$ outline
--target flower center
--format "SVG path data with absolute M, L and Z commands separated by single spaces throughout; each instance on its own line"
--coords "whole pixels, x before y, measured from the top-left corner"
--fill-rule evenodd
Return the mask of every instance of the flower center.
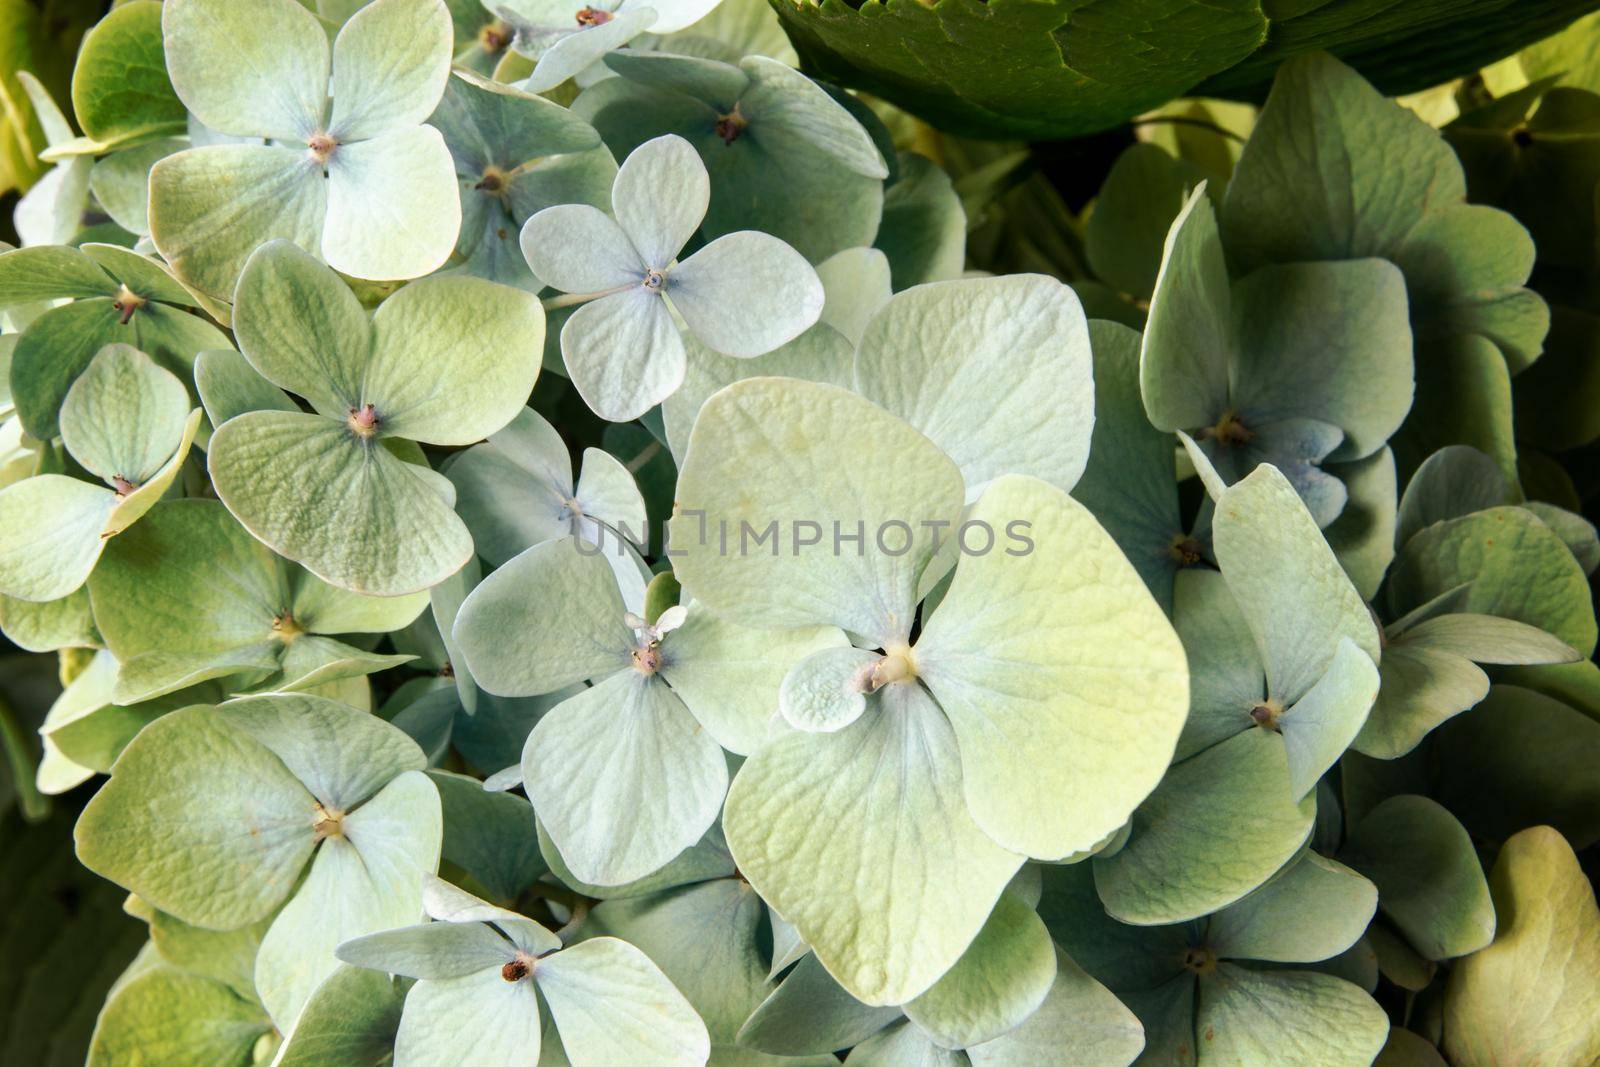
M 578 11 L 575 17 L 578 25 L 585 28 L 602 25 L 612 20 L 614 16 L 611 12 L 587 6 Z
M 308 148 L 313 159 L 320 164 L 327 164 L 338 145 L 337 141 L 326 133 L 318 133 L 311 136 L 308 140 Z
M 510 42 L 510 35 L 506 26 L 497 20 L 481 30 L 479 36 L 480 47 L 488 54 L 496 54 Z
M 359 407 L 349 409 L 347 420 L 347 424 L 352 431 L 359 436 L 365 438 L 373 436 L 380 422 L 373 404 L 367 403 Z
M 1180 567 L 1190 567 L 1199 564 L 1204 558 L 1203 547 L 1199 541 L 1186 535 L 1178 535 L 1172 542 L 1169 551 Z
M 644 288 L 652 292 L 659 293 L 666 288 L 666 272 L 656 268 L 648 268 L 645 274 L 642 284 Z
M 119 314 L 119 323 L 124 326 L 129 323 L 135 312 L 147 303 L 146 299 L 132 292 L 126 285 L 122 283 L 113 299 L 112 306 Z
M 274 616 L 271 625 L 274 636 L 286 645 L 305 632 L 287 611 L 283 611 Z
M 1258 703 L 1252 707 L 1249 714 L 1252 721 L 1258 726 L 1275 732 L 1279 730 L 1278 722 L 1283 712 L 1281 705 L 1275 700 L 1269 699 Z
M 514 983 L 522 980 L 532 973 L 536 960 L 524 952 L 519 951 L 512 960 L 502 966 L 501 975 L 506 982 Z
M 1230 409 L 1223 413 L 1216 424 L 1202 431 L 1201 437 L 1210 437 L 1223 446 L 1247 443 L 1255 438 L 1255 432 L 1246 427 L 1240 420 L 1237 413 Z
M 1183 959 L 1183 966 L 1197 975 L 1205 975 L 1216 969 L 1217 959 L 1215 952 L 1204 946 L 1190 947 L 1185 953 Z
M 741 114 L 737 103 L 729 113 L 718 115 L 714 127 L 716 134 L 724 141 L 725 145 L 730 145 L 737 140 L 748 125 L 748 121 Z
M 114 475 L 112 479 L 113 486 L 118 497 L 125 497 L 137 488 L 137 483 L 131 481 L 120 475 Z
M 325 807 L 319 802 L 315 807 L 313 818 L 313 829 L 316 840 L 342 836 L 343 812 Z
M 869 691 L 875 691 L 890 683 L 904 683 L 914 681 L 917 675 L 915 661 L 912 651 L 908 646 L 901 644 L 886 649 L 884 656 L 873 667 L 869 681 Z
M 631 664 L 634 669 L 647 677 L 656 674 L 662 666 L 662 657 L 657 643 L 649 642 L 636 647 L 631 654 Z
M 486 168 L 480 179 L 473 188 L 492 194 L 497 194 L 503 191 L 506 185 L 506 174 L 498 168 L 492 166 Z

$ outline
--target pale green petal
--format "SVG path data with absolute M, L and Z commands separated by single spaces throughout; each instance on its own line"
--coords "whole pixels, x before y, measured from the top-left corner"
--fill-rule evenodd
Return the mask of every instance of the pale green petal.
M 429 922 L 370 934 L 340 944 L 334 953 L 340 960 L 353 965 L 397 975 L 430 980 L 456 978 L 492 967 L 498 968 L 515 957 L 515 949 L 509 941 L 484 923 Z
M 868 323 L 855 360 L 856 387 L 861 393 L 929 436 L 963 471 L 969 500 L 974 500 L 986 485 L 1003 474 L 1030 474 L 1070 491 L 1087 463 L 1095 414 L 1089 335 L 1081 307 L 1069 287 L 1039 274 L 923 284 L 895 296 Z
M 1255 971 L 1224 962 L 1200 983 L 1195 1030 L 1211 1036 L 1205 1050 L 1206 1062 L 1250 1064 L 1261 1063 L 1292 1063 L 1309 1067 L 1369 1067 L 1386 1040 L 1390 1023 L 1384 1010 L 1360 988 L 1334 976 L 1304 971 Z
M 966 1058 L 959 1052 L 943 1048 L 933 1043 L 920 1027 L 908 1022 L 894 1025 L 867 1039 L 851 1050 L 845 1061 L 846 1067 L 965 1067 Z
M 1377 906 L 1378 890 L 1370 881 L 1338 862 L 1308 851 L 1282 874 L 1254 892 L 1210 917 L 1206 942 L 1220 957 L 1286 962 L 1314 962 L 1335 956 L 1355 943 L 1367 929 Z
M 307 692 L 336 681 L 362 677 L 411 662 L 416 656 L 379 654 L 354 647 L 334 639 L 313 634 L 304 634 L 295 638 L 283 651 L 280 676 L 254 687 L 253 692 Z
M 584 938 L 607 934 L 641 949 L 682 992 L 706 1024 L 714 1045 L 731 1046 L 742 1024 L 771 991 L 761 927 L 766 908 L 750 885 L 735 878 L 721 878 L 664 893 L 604 902 L 590 912 L 580 932 Z
M 907 1016 L 937 1044 L 947 1048 L 962 1048 L 999 1037 L 1022 1023 L 1043 1003 L 1055 980 L 1057 952 L 1042 922 L 1030 906 L 1008 892 L 1003 894 L 982 930 L 955 965 L 929 989 L 904 1005 Z
M 108 484 L 121 480 L 136 487 L 150 479 L 178 448 L 190 408 L 188 395 L 181 381 L 142 353 L 124 344 L 105 347 L 68 391 L 60 415 L 62 438 L 75 460 Z
M 567 537 L 535 545 L 490 575 L 466 598 L 456 619 L 454 635 L 472 675 L 488 692 L 508 696 L 530 696 L 551 692 L 584 679 L 603 677 L 627 667 L 635 639 L 623 620 L 625 609 L 608 566 L 595 550 L 585 551 L 575 538 Z
M 1154 425 L 1165 430 L 1193 429 L 1214 424 L 1227 406 L 1229 384 L 1228 376 L 1234 345 L 1228 276 L 1214 210 L 1203 185 L 1189 194 L 1188 201 L 1169 232 L 1143 338 L 1140 362 L 1140 380 L 1145 406 Z
M 1299 800 L 1308 794 L 1360 732 L 1379 690 L 1379 671 L 1370 658 L 1347 637 L 1342 637 L 1326 673 L 1278 719 L 1288 758 L 1292 796 Z
M 746 378 L 767 376 L 796 378 L 852 388 L 854 347 L 842 333 L 821 321 L 788 344 L 754 360 L 717 355 L 691 335 L 684 339 L 688 364 L 683 385 L 661 404 L 668 444 L 675 460 L 681 464 L 695 420 L 706 399 L 724 386 Z
M 276 239 L 261 246 L 247 260 L 234 295 L 233 326 L 241 351 L 254 369 L 276 386 L 305 398 L 322 414 L 342 419 L 361 402 L 363 379 L 372 348 L 368 318 L 354 292 L 328 267 L 290 241 Z
M 205 125 L 225 134 L 304 142 L 321 124 L 328 86 L 330 53 L 327 37 L 318 21 L 302 6 L 289 0 L 266 0 L 244 5 L 232 0 L 179 0 L 163 8 L 163 25 L 169 77 L 180 99 Z
M 652 27 L 656 20 L 656 12 L 651 7 L 639 7 L 626 11 L 618 11 L 611 20 L 592 26 L 574 29 L 570 32 L 555 31 L 553 42 L 540 53 L 535 70 L 521 85 L 526 91 L 536 93 L 548 92 L 600 61 L 612 50 L 622 47 Z M 563 15 L 572 10 L 563 6 Z
M 1471 838 L 1457 820 L 1439 804 L 1422 796 L 1400 795 L 1381 802 L 1352 827 L 1340 857 L 1378 885 L 1380 907 L 1418 952 L 1430 960 L 1440 960 L 1468 954 L 1489 944 L 1495 935 L 1496 917 L 1489 890 Z
M 1175 574 L 1173 624 L 1184 645 L 1190 676 L 1190 707 L 1174 758 L 1179 762 L 1254 725 L 1249 712 L 1265 698 L 1265 676 L 1253 635 L 1242 616 L 1222 574 L 1209 569 L 1187 568 Z
M 274 1067 L 335 1067 L 346 1064 L 381 1062 L 391 1054 L 402 1011 L 402 997 L 395 981 L 386 976 L 355 968 L 340 967 L 319 986 L 293 1024 L 274 1063 Z
M 575 496 L 582 514 L 587 518 L 604 523 L 632 542 L 644 543 L 649 540 L 646 506 L 633 473 L 618 458 L 603 450 L 591 447 L 584 450 Z
M 163 465 L 144 483 L 118 499 L 107 520 L 101 536 L 109 538 L 121 533 L 136 522 L 164 497 L 180 473 L 199 428 L 203 413 L 200 408 L 194 408 L 184 423 L 176 449 Z
M 869 321 L 891 298 L 890 269 L 888 259 L 880 250 L 872 248 L 854 248 L 842 251 L 817 264 L 816 271 L 824 286 L 825 300 L 821 320 L 845 335 L 853 344 L 859 345 Z
M 623 229 L 607 214 L 591 204 L 564 204 L 543 209 L 530 217 L 521 230 L 520 246 L 533 274 L 543 284 L 568 293 L 594 293 L 640 283 L 646 265 Z
M 1142 925 L 1173 923 L 1203 916 L 1239 899 L 1262 884 L 1297 853 L 1311 831 L 1315 809 L 1314 796 L 1295 805 L 1290 795 L 1287 763 L 1280 739 L 1265 730 L 1251 729 L 1173 767 L 1150 798 L 1134 813 L 1132 837 L 1118 853 L 1093 859 L 1096 886 L 1108 912 L 1120 921 Z
M 681 385 L 685 370 L 684 344 L 660 295 L 640 286 L 636 286 L 590 301 L 573 313 L 561 330 L 561 350 L 570 379 L 592 411 L 609 421 L 622 422 L 633 420 L 670 396 Z
M 399 775 L 425 766 L 421 751 L 409 737 L 386 721 L 324 698 L 307 695 L 285 694 L 238 699 L 220 706 L 217 713 L 271 751 L 326 808 L 349 814 Z
M 223 983 L 161 965 L 140 975 L 115 989 L 99 1015 L 86 1062 L 93 1067 L 120 1067 L 125 1064 L 158 1063 L 175 1067 L 212 1067 L 223 1064 L 249 1064 L 253 1045 L 273 1027 L 260 1006 L 240 996 Z
M 100 647 L 104 642 L 95 627 L 87 588 L 80 587 L 78 591 L 59 599 L 38 603 L 0 595 L 0 629 L 11 642 L 26 651 L 35 652 L 55 651 L 62 648 Z
M 327 171 L 327 215 L 320 245 L 323 257 L 334 269 L 357 278 L 377 280 L 416 278 L 443 266 L 455 246 L 461 223 L 460 199 L 452 160 L 439 132 L 425 125 L 394 130 L 369 140 L 340 145 L 329 160 Z
M 549 1007 L 572 1067 L 611 1067 L 616 1064 L 647 1063 L 664 1067 L 700 1067 L 710 1054 L 707 1029 L 684 997 L 640 950 L 613 938 L 595 938 L 541 959 L 534 971 L 535 980 Z
M 413 770 L 397 777 L 372 799 L 344 817 L 343 834 L 322 840 L 308 875 L 266 934 L 257 958 L 255 981 L 262 1001 L 280 1027 L 287 1027 L 320 983 L 339 966 L 333 951 L 339 944 L 377 931 L 412 924 L 422 919 L 421 888 L 423 872 L 431 873 L 437 865 L 442 829 L 437 792 L 424 775 Z
M 209 452 L 210 473 L 219 496 L 247 529 L 277 550 L 333 584 L 372 595 L 399 595 L 427 588 L 458 570 L 471 556 L 471 539 L 443 495 L 454 491 L 446 480 L 428 470 L 399 460 L 385 448 L 354 436 L 345 426 L 319 416 L 281 412 L 254 412 L 236 417 L 214 433 Z
M 232 301 L 235 283 L 249 255 L 263 242 L 282 237 L 309 251 L 320 247 L 328 201 L 327 183 L 305 152 L 272 145 L 224 144 L 189 149 L 164 158 L 151 167 L 149 219 L 152 240 L 178 276 L 197 291 L 214 300 Z
M 1592 887 L 1571 848 L 1555 829 L 1537 826 L 1513 836 L 1501 850 L 1491 878 L 1495 904 L 1503 920 L 1496 943 L 1456 964 L 1451 973 L 1444 1013 L 1444 1048 L 1452 1063 L 1465 1067 L 1493 1067 L 1512 1063 L 1543 1067 L 1592 1062 L 1600 1055 L 1600 1017 L 1594 1010 L 1594 991 L 1600 983 L 1600 914 Z
M 785 64 L 758 54 L 741 59 L 739 66 L 750 77 L 750 85 L 738 102 L 756 128 L 781 129 L 785 136 L 805 144 L 810 151 L 824 153 L 853 172 L 868 178 L 888 178 L 888 167 L 869 134 L 855 118 L 815 82 Z
M 289 893 L 316 843 L 313 833 L 314 798 L 270 751 L 228 722 L 226 715 L 201 706 L 171 713 L 151 724 L 123 751 L 110 781 L 97 793 L 79 819 L 75 833 L 78 857 L 85 865 L 184 921 L 214 927 L 233 927 L 267 917 Z
M 933 529 L 940 522 L 947 537 L 959 517 L 963 493 L 959 469 L 921 434 L 863 398 L 837 387 L 788 379 L 760 378 L 732 384 L 707 401 L 696 424 L 680 476 L 670 539 L 676 573 L 688 592 L 728 619 L 765 629 L 831 624 L 880 642 L 903 640 L 910 631 L 918 579 L 934 553 Z M 866 462 L 854 442 L 872 440 L 874 456 Z M 794 555 L 789 550 L 803 535 L 816 542 Z M 771 549 L 750 546 L 771 527 Z M 834 541 L 855 536 L 859 528 L 862 542 Z
M 195 385 L 212 426 L 219 426 L 235 415 L 257 410 L 299 411 L 299 407 L 280 389 L 266 379 L 239 353 L 231 350 L 215 350 L 199 353 L 194 368 Z
M 859 718 L 867 706 L 872 670 L 884 658 L 875 652 L 846 645 L 839 645 L 814 652 L 794 665 L 784 677 L 778 695 L 778 707 L 785 720 L 797 729 L 813 732 L 832 732 L 848 726 Z
M 117 501 L 115 493 L 105 487 L 57 474 L 44 474 L 17 482 L 0 491 L 0 594 L 40 603 L 64 597 L 83 585 L 98 560 L 105 543 L 101 535 Z
M 1379 637 L 1368 608 L 1343 571 L 1293 487 L 1275 468 L 1263 465 L 1225 491 L 1219 499 L 1213 521 L 1213 548 L 1228 584 L 1256 638 L 1267 673 L 1270 695 L 1286 705 L 1300 699 L 1324 673 L 1333 659 L 1341 637 L 1349 638 L 1375 662 L 1379 662 Z
M 1234 403 L 1262 423 L 1295 417 L 1314 418 L 1340 427 L 1346 435 L 1332 459 L 1357 459 L 1375 452 L 1398 430 L 1412 404 L 1412 341 L 1405 280 L 1397 268 L 1385 260 L 1365 259 L 1326 263 L 1305 263 L 1264 267 L 1241 280 L 1233 289 L 1238 361 L 1231 371 L 1235 382 Z
M 883 214 L 874 245 L 888 254 L 896 286 L 902 289 L 925 283 L 955 279 L 962 275 L 966 260 L 968 221 L 962 201 L 948 173 L 937 164 L 915 152 L 898 153 L 896 178 L 884 191 Z
M 449 75 L 453 36 L 450 12 L 442 0 L 376 0 L 357 11 L 340 29 L 333 46 L 332 107 L 327 130 L 338 141 L 365 140 L 398 128 L 424 122 L 438 104 Z
M 532 980 L 505 982 L 498 967 L 458 978 L 418 982 L 407 995 L 394 1047 L 395 1067 L 460 1067 L 464 1064 L 496 1064 L 519 1067 L 539 1062 L 541 1027 L 539 1007 Z
M 374 405 L 384 431 L 430 445 L 469 445 L 501 429 L 522 410 L 538 376 L 544 336 L 544 311 L 531 293 L 475 278 L 454 277 L 424 280 L 408 285 L 383 302 L 373 317 L 373 350 L 361 387 L 361 400 Z
M 834 628 L 816 627 L 793 630 L 757 630 L 725 622 L 698 605 L 692 605 L 685 622 L 664 637 L 662 675 L 700 723 L 721 746 L 740 754 L 750 754 L 766 740 L 781 702 L 780 687 L 791 667 L 817 650 L 844 646 L 844 636 Z
M 670 270 L 664 293 L 694 335 L 715 352 L 734 357 L 760 356 L 794 339 L 818 320 L 824 303 L 824 289 L 814 270 L 799 253 L 773 236 L 755 231 L 739 231 L 713 240 Z
M 1056 488 L 1032 478 L 1008 475 L 991 484 L 966 521 L 986 523 L 998 536 L 1019 518 L 1027 522 L 1025 548 L 1004 540 L 984 554 L 966 555 L 958 564 L 952 585 L 913 649 L 917 671 L 947 713 L 959 742 L 966 800 L 975 821 L 996 843 L 1031 856 L 1054 859 L 1090 849 L 1121 825 L 1163 777 L 1188 708 L 1187 668 L 1182 645 L 1141 579 L 1087 509 Z
M 858 1044 L 902 1016 L 900 1008 L 893 1006 L 868 1006 L 854 999 L 824 968 L 816 956 L 806 951 L 774 992 L 753 1012 L 738 1033 L 738 1045 L 771 1054 L 788 1056 L 826 1053 Z
M 187 147 L 188 143 L 184 139 L 173 137 L 148 142 L 113 152 L 94 161 L 89 173 L 89 187 L 95 198 L 116 223 L 133 234 L 148 235 L 149 170 L 155 162 Z
M 612 192 L 612 208 L 617 220 L 648 267 L 666 268 L 693 236 L 705 214 L 710 195 L 709 178 L 704 164 L 689 142 L 670 133 L 644 143 L 627 156 L 619 168 Z
M 901 1004 L 926 990 L 953 965 L 976 936 L 1021 860 L 984 837 L 966 811 L 954 733 L 938 708 L 920 689 L 894 684 L 880 692 L 878 705 L 851 726 L 834 734 L 791 734 L 779 737 L 747 759 L 730 790 L 724 820 L 729 843 L 740 870 L 772 906 L 798 929 L 824 965 L 853 995 L 869 1004 Z
M 229 679 L 231 684 L 251 684 L 278 674 L 283 652 L 281 644 L 271 639 L 246 645 L 209 651 L 167 651 L 155 650 L 135 655 L 120 665 L 113 698 L 124 703 L 135 703 L 175 693 L 211 679 Z
M 1005 1035 L 965 1050 L 974 1067 L 1033 1067 L 1058 1057 L 1078 1067 L 1125 1067 L 1135 1059 L 1144 1045 L 1143 1028 L 1137 1018 L 1102 985 L 1087 974 L 1060 948 L 1055 946 L 1056 970 L 1054 980 L 1040 1008 Z
M 613 885 L 629 882 L 651 873 L 697 842 L 718 816 L 727 787 L 727 767 L 721 750 L 662 680 L 625 669 L 550 710 L 531 731 L 522 759 L 525 787 L 541 821 L 569 869 L 582 881 Z

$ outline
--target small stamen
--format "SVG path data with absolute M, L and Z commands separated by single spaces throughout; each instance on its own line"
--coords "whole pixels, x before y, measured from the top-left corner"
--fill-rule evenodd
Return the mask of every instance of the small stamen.
M 274 616 L 271 626 L 274 635 L 286 645 L 305 632 L 286 610 Z
M 1274 700 L 1267 700 L 1256 704 L 1250 711 L 1250 717 L 1257 726 L 1274 731 L 1278 731 L 1278 721 L 1284 709 Z
M 642 283 L 643 287 L 649 291 L 658 293 L 664 290 L 666 286 L 666 272 L 656 268 L 649 268 L 646 272 Z
M 748 125 L 748 121 L 742 115 L 736 103 L 731 112 L 718 115 L 714 127 L 715 132 L 723 141 L 725 145 L 730 145 L 737 140 Z
M 318 840 L 333 837 L 342 836 L 342 824 L 344 816 L 343 812 L 327 808 L 319 803 L 314 808 L 313 825 L 314 836 Z
M 870 676 L 869 691 L 875 691 L 888 684 L 912 681 L 916 678 L 916 666 L 911 650 L 908 646 L 903 645 L 886 650 L 885 655 L 874 665 Z
M 121 475 L 115 475 L 112 479 L 112 484 L 118 497 L 125 497 L 137 488 L 137 484 L 127 479 Z
M 581 27 L 587 28 L 605 24 L 612 20 L 614 16 L 611 12 L 586 6 L 576 13 L 576 22 Z
M 1229 410 L 1224 412 L 1215 425 L 1202 431 L 1201 436 L 1212 438 L 1224 447 L 1237 444 L 1243 444 L 1253 440 L 1256 434 L 1241 422 L 1236 412 Z
M 1206 947 L 1198 946 L 1189 948 L 1185 953 L 1183 959 L 1183 966 L 1198 975 L 1208 974 L 1215 969 L 1217 962 L 1217 957 L 1214 951 Z
M 1184 535 L 1179 535 L 1172 543 L 1169 550 L 1180 567 L 1190 567 L 1198 564 L 1204 560 L 1204 549 L 1202 544 L 1194 538 Z
M 523 980 L 531 973 L 537 961 L 524 952 L 518 952 L 514 958 L 502 966 L 501 975 L 506 982 L 513 983 Z
M 311 136 L 308 140 L 308 147 L 313 158 L 320 164 L 327 164 L 338 145 L 337 141 L 326 133 L 318 133 Z
M 122 284 L 113 300 L 113 308 L 119 312 L 119 324 L 126 325 L 130 322 L 135 312 L 147 303 L 146 299 L 132 292 L 126 285 Z
M 479 36 L 480 47 L 488 54 L 494 54 L 500 51 L 509 43 L 511 36 L 506 25 L 497 21 L 484 27 Z
M 491 167 L 485 169 L 481 178 L 473 188 L 492 194 L 498 194 L 505 188 L 506 180 L 505 174 L 497 168 Z
M 367 403 L 358 408 L 350 408 L 348 414 L 347 423 L 352 431 L 362 437 L 370 437 L 375 433 L 380 421 L 373 404 Z
M 662 664 L 662 658 L 658 645 L 653 642 L 638 646 L 631 652 L 631 662 L 633 669 L 646 676 L 651 676 L 658 672 Z

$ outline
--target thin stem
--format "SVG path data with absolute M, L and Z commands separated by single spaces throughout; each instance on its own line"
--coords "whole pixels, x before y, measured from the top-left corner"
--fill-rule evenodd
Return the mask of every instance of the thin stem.
M 1147 125 L 1160 124 L 1186 125 L 1211 131 L 1239 143 L 1245 143 L 1244 137 L 1213 122 L 1207 120 L 1184 116 L 1154 116 L 1129 121 L 1130 125 L 1135 127 Z
M 566 294 L 546 299 L 541 302 L 543 307 L 546 311 L 555 310 L 584 303 L 607 296 L 626 291 L 634 286 L 629 284 L 602 291 L 582 294 Z
M 661 451 L 661 443 L 657 440 L 652 439 L 648 445 L 643 449 L 627 464 L 625 469 L 631 474 L 635 474 Z
M 9 703 L 0 697 L 0 747 L 4 748 L 22 815 L 29 823 L 41 821 L 48 813 L 48 800 L 38 792 L 35 776 L 36 770 L 29 752 L 27 733 L 22 727 Z

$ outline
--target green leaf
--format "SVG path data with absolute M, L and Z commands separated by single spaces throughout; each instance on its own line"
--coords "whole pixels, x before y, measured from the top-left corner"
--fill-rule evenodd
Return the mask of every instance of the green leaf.
M 1210 917 L 1206 942 L 1223 958 L 1263 960 L 1290 963 L 1309 963 L 1330 958 L 1354 945 L 1366 930 L 1377 908 L 1378 890 L 1371 882 L 1344 865 L 1309 851 L 1285 871 L 1254 892 Z
M 1131 839 L 1119 852 L 1093 859 L 1095 883 L 1108 912 L 1123 922 L 1147 925 L 1178 922 L 1206 915 L 1238 900 L 1264 883 L 1299 851 L 1311 831 L 1315 809 L 1314 796 L 1295 804 L 1291 798 L 1287 762 L 1278 740 L 1263 730 L 1248 730 L 1174 766 L 1153 793 L 1133 814 Z
M 453 37 L 449 12 L 442 0 L 376 0 L 357 11 L 341 28 L 334 42 L 332 57 L 333 74 L 329 94 L 333 100 L 327 131 L 338 141 L 363 140 L 426 120 L 440 100 L 449 74 Z
M 400 460 L 373 440 L 356 437 L 344 424 L 314 415 L 260 410 L 238 416 L 214 432 L 207 461 L 219 497 L 252 534 L 332 584 L 372 595 L 394 596 L 428 588 L 458 570 L 472 556 L 471 538 L 448 504 L 454 490 L 444 478 L 427 469 Z
M 162 6 L 145 0 L 118 5 L 84 37 L 74 69 L 72 85 L 72 106 L 83 134 L 104 146 L 110 147 L 186 131 L 187 113 L 169 82 L 162 33 Z
M 922 993 L 953 965 L 978 933 L 1021 859 L 989 841 L 972 821 L 960 792 L 960 765 L 955 736 L 942 712 L 921 689 L 892 684 L 880 692 L 864 716 L 837 734 L 783 734 L 746 760 L 729 793 L 723 824 L 739 869 L 775 909 L 796 927 L 824 965 L 853 996 L 869 1004 L 901 1004 Z M 916 907 L 889 908 L 889 899 L 918 901 Z
M 314 16 L 292 0 L 264 0 L 246 5 L 220 0 L 181 0 L 163 8 L 163 25 L 172 86 L 187 108 L 207 126 L 223 134 L 304 143 L 322 123 L 330 71 L 330 50 L 327 36 Z M 236 215 L 227 221 L 230 226 L 239 223 Z
M 1380 908 L 1422 955 L 1433 961 L 1468 954 L 1488 944 L 1495 933 L 1495 914 L 1485 879 L 1470 837 L 1453 816 L 1435 801 L 1415 795 L 1400 795 L 1380 803 L 1352 826 L 1341 857 L 1378 885 Z
M 1346 1067 L 1370 1064 L 1383 1046 L 1390 1026 L 1386 1013 L 1362 989 L 1342 979 L 1309 971 L 1255 971 L 1225 962 L 1201 981 L 1195 1023 L 1196 1032 L 1206 1036 L 1205 1056 L 1225 1063 L 1290 1062 Z
M 176 1067 L 198 1067 L 216 1065 L 248 1066 L 255 1043 L 273 1027 L 259 1005 L 245 999 L 220 982 L 167 967 L 156 967 L 123 985 L 110 996 L 97 1024 L 87 1061 L 95 1067 L 111 1067 L 149 1057 Z
M 1495 907 L 1502 920 L 1496 942 L 1460 962 L 1452 970 L 1445 1003 L 1444 1048 L 1452 1063 L 1470 1067 L 1511 1062 L 1537 1064 L 1580 1063 L 1600 1055 L 1600 1022 L 1591 1009 L 1593 990 L 1600 979 L 1600 917 L 1593 890 L 1570 846 L 1550 827 L 1534 827 L 1511 837 L 1499 854 L 1491 878 Z
M 766 629 L 832 624 L 882 643 L 905 639 L 911 628 L 917 583 L 935 549 L 928 528 L 955 525 L 963 494 L 959 469 L 921 434 L 861 397 L 835 387 L 786 379 L 754 379 L 732 385 L 708 399 L 696 422 L 680 477 L 669 539 L 678 556 L 673 566 L 686 590 L 729 620 Z M 772 525 L 773 549 L 722 553 L 716 546 L 763 534 Z M 816 542 L 799 556 L 778 552 L 779 546 L 800 538 L 803 519 L 818 527 Z M 859 526 L 865 542 L 859 551 L 830 552 L 829 533 L 852 536 Z M 865 465 L 852 441 L 873 441 L 874 462 Z M 886 540 L 883 548 L 873 543 L 880 532 Z
M 962 956 L 934 985 L 905 1005 L 907 1016 L 939 1046 L 959 1049 L 993 1039 L 1014 1029 L 1037 1010 L 1051 990 L 1056 974 L 1056 950 L 1045 927 L 1031 907 L 1009 893 L 1002 894 L 986 924 Z
M 1090 849 L 1120 826 L 1160 781 L 1181 727 L 1189 696 L 1183 647 L 1141 580 L 1086 509 L 1058 489 L 1027 477 L 1007 476 L 993 482 L 968 515 L 996 531 L 1025 515 L 1029 545 L 962 557 L 948 592 L 912 650 L 916 671 L 950 719 L 961 753 L 963 791 L 974 821 L 996 844 L 1033 857 L 1054 859 Z M 1081 605 L 1082 611 L 1061 612 L 1063 604 Z
M 562 1044 L 574 1067 L 603 1067 L 608 1064 L 646 1062 L 667 1067 L 702 1065 L 711 1052 L 706 1028 L 685 998 L 640 950 L 613 938 L 595 938 L 540 959 L 534 971 L 536 981 L 561 1034 Z
M 291 893 L 296 875 L 317 846 L 311 822 L 316 800 L 276 756 L 212 708 L 196 707 L 170 713 L 150 725 L 124 750 L 112 776 L 85 808 L 75 832 L 79 858 L 85 865 L 186 922 L 212 927 L 236 927 L 268 916 Z
M 1581 849 L 1600 839 L 1600 806 L 1596 805 L 1597 786 L 1587 769 L 1600 754 L 1600 725 L 1566 703 L 1521 687 L 1497 684 L 1471 714 L 1449 722 L 1435 737 L 1439 766 L 1436 796 L 1474 835 L 1501 842 L 1519 830 L 1540 824 L 1553 826 Z
M 1029 474 L 1069 491 L 1087 463 L 1093 421 L 1093 387 L 1089 336 L 1078 300 L 1063 284 L 1040 275 L 934 282 L 894 296 L 868 323 L 855 358 L 856 387 L 860 393 L 929 436 L 961 469 L 971 501 L 992 481 L 1003 474 Z

